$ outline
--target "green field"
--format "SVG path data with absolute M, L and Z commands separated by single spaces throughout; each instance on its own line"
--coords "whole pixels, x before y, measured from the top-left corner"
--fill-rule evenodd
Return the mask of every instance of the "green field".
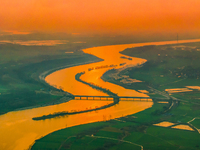
M 177 149 L 184 150 L 188 149 L 197 150 L 199 149 L 200 138 L 200 134 L 196 132 L 177 129 L 168 128 L 153 126 L 152 124 L 163 121 L 173 121 L 173 117 L 179 117 L 180 120 L 181 115 L 172 110 L 174 114 L 173 116 L 157 115 L 152 114 L 156 109 L 160 109 L 165 104 L 154 104 L 153 107 L 141 112 L 128 116 L 120 118 L 118 120 L 112 120 L 104 122 L 100 122 L 82 125 L 68 128 L 57 131 L 50 134 L 36 141 L 31 150 L 44 149 L 42 150 L 57 149 L 69 149 L 73 150 L 78 149 L 91 149 L 104 150 L 108 149 L 110 150 L 126 148 L 127 149 L 136 149 L 140 150 L 140 147 L 126 142 L 142 145 L 146 149 L 152 149 L 175 150 Z M 112 139 L 106 139 L 110 137 Z
M 14 44 L 0 44 L 0 114 L 4 114 L 4 113 L 18 109 L 25 108 L 36 107 L 44 105 L 50 105 L 60 103 L 64 95 L 63 91 L 50 86 L 44 82 L 39 79 L 39 75 L 46 71 L 59 67 L 78 65 L 76 64 L 80 63 L 88 63 L 91 61 L 99 61 L 102 60 L 94 56 L 88 54 L 84 54 L 76 48 L 82 48 L 79 46 L 73 46 L 69 49 L 66 48 L 69 47 L 65 45 L 47 46 L 26 46 Z M 53 95 L 49 93 L 53 91 L 56 91 L 62 93 L 62 94 Z M 72 51 L 75 53 L 64 53 L 67 51 Z
M 126 49 L 120 53 L 130 56 L 143 58 L 148 59 L 146 63 L 140 67 L 133 68 L 125 70 L 122 74 L 128 74 L 131 78 L 135 78 L 145 82 L 145 84 L 153 87 L 159 90 L 163 90 L 169 88 L 178 88 L 191 85 L 199 85 L 200 81 L 198 80 L 200 76 L 200 66 L 199 61 L 200 55 L 200 51 L 196 50 L 200 48 L 200 43 L 192 43 L 188 44 L 173 45 L 155 46 L 148 46 L 132 48 Z
M 200 129 L 200 118 L 196 119 L 190 123 L 193 125 L 199 129 Z

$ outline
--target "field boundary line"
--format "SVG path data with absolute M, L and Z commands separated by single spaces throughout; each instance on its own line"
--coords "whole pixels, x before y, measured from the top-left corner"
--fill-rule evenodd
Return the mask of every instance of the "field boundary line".
M 105 137 L 99 136 L 95 136 L 85 135 L 89 137 L 100 138 L 112 140 L 119 141 L 127 143 L 141 147 L 141 150 L 143 150 L 143 146 L 129 141 L 121 140 L 113 138 Z

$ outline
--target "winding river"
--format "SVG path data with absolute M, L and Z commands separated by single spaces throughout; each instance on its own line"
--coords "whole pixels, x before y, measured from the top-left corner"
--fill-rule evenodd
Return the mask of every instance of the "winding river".
M 30 145 L 32 145 L 36 139 L 38 139 L 54 131 L 68 127 L 83 124 L 111 119 L 136 113 L 144 110 L 152 106 L 154 102 L 141 102 L 121 101 L 116 105 L 112 107 L 102 110 L 79 114 L 50 119 L 39 121 L 33 121 L 32 118 L 38 116 L 46 115 L 50 113 L 65 111 L 82 110 L 89 109 L 101 106 L 109 103 L 109 101 L 78 100 L 71 100 L 71 101 L 57 105 L 36 108 L 18 111 L 14 111 L 0 116 L 0 150 L 21 150 L 28 149 Z M 83 50 L 85 53 L 89 53 L 98 57 L 104 59 L 104 61 L 83 65 L 68 68 L 57 71 L 47 76 L 45 80 L 51 85 L 55 85 L 58 87 L 62 86 L 64 90 L 69 92 L 73 94 L 84 95 L 107 95 L 100 91 L 94 89 L 86 85 L 75 80 L 75 75 L 80 72 L 85 72 L 85 74 L 81 76 L 82 80 L 93 83 L 105 88 L 109 89 L 120 96 L 148 96 L 133 90 L 124 89 L 123 87 L 103 81 L 101 78 L 102 74 L 108 70 L 114 68 L 121 68 L 132 67 L 145 62 L 146 60 L 140 58 L 136 58 L 128 59 L 120 58 L 124 55 L 118 53 L 126 48 L 148 45 L 156 45 L 173 44 L 178 41 L 167 41 L 165 42 L 156 42 L 146 43 L 130 44 L 120 45 L 106 46 L 90 48 Z M 179 41 L 179 43 L 192 42 L 196 42 L 200 41 L 199 39 L 197 40 L 189 40 Z

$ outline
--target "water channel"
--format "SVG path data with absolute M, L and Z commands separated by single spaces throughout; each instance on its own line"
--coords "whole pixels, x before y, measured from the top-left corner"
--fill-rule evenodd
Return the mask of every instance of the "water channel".
M 21 150 L 28 149 L 30 145 L 34 143 L 35 140 L 40 138 L 54 131 L 68 127 L 83 124 L 111 119 L 136 113 L 144 110 L 152 106 L 154 102 L 135 102 L 131 101 L 127 102 L 120 101 L 118 105 L 102 110 L 96 111 L 80 114 L 72 115 L 56 118 L 39 121 L 33 121 L 32 118 L 35 117 L 45 115 L 56 112 L 78 110 L 83 110 L 97 107 L 110 103 L 109 101 L 80 100 L 79 100 L 71 100 L 71 101 L 57 105 L 36 108 L 18 111 L 13 111 L 6 114 L 0 116 L 0 150 Z M 127 48 L 148 45 L 157 45 L 172 44 L 177 42 L 175 41 L 169 41 L 165 42 L 156 42 L 146 43 L 130 44 L 120 45 L 106 46 L 90 48 L 83 50 L 85 53 L 89 53 L 105 60 L 100 62 L 95 63 L 77 66 L 59 70 L 47 76 L 45 80 L 51 85 L 55 85 L 58 87 L 62 86 L 64 90 L 69 92 L 73 94 L 82 95 L 106 95 L 105 93 L 96 90 L 86 85 L 75 80 L 75 75 L 80 72 L 85 72 L 85 74 L 81 76 L 82 80 L 93 83 L 105 88 L 109 89 L 120 96 L 143 96 L 147 97 L 147 95 L 138 92 L 133 90 L 127 90 L 120 86 L 106 82 L 101 79 L 102 74 L 111 69 L 115 66 L 115 68 L 124 68 L 138 65 L 145 62 L 146 60 L 140 58 L 124 59 L 119 52 Z M 197 40 L 189 40 L 179 41 L 179 43 L 190 42 L 195 42 L 200 41 L 199 39 Z M 99 67 L 101 66 L 105 66 L 108 65 L 107 67 Z M 92 68 L 95 68 L 90 71 L 88 71 Z

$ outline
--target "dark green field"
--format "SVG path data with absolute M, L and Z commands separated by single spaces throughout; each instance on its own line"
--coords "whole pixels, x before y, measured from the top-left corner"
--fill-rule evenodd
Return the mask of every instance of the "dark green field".
M 46 71 L 51 70 L 55 68 L 62 67 L 77 65 L 79 63 L 88 63 L 92 61 L 98 61 L 102 60 L 92 55 L 82 53 L 81 51 L 77 50 L 78 47 L 73 46 L 69 49 L 65 49 L 63 45 L 51 46 L 26 46 L 14 44 L 0 44 L 0 106 L 0 114 L 1 114 L 18 109 L 30 107 L 36 107 L 44 105 L 55 104 L 62 102 L 61 98 L 66 94 L 60 88 L 60 90 L 50 86 L 44 82 L 39 79 L 39 75 Z M 64 53 L 68 51 L 72 51 L 75 53 Z M 56 92 L 59 94 L 51 94 L 51 92 Z
M 120 53 L 130 56 L 135 57 L 144 58 L 148 60 L 145 64 L 140 67 L 132 68 L 127 70 L 121 73 L 127 73 L 131 78 L 135 78 L 145 82 L 145 84 L 153 87 L 159 90 L 163 90 L 169 88 L 179 88 L 184 86 L 195 85 L 200 85 L 200 81 L 198 80 L 200 76 L 200 65 L 199 61 L 200 55 L 200 50 L 199 52 L 200 44 L 198 43 L 191 43 L 189 44 L 172 45 L 166 46 L 168 45 L 160 46 L 148 46 L 132 48 L 126 49 Z

